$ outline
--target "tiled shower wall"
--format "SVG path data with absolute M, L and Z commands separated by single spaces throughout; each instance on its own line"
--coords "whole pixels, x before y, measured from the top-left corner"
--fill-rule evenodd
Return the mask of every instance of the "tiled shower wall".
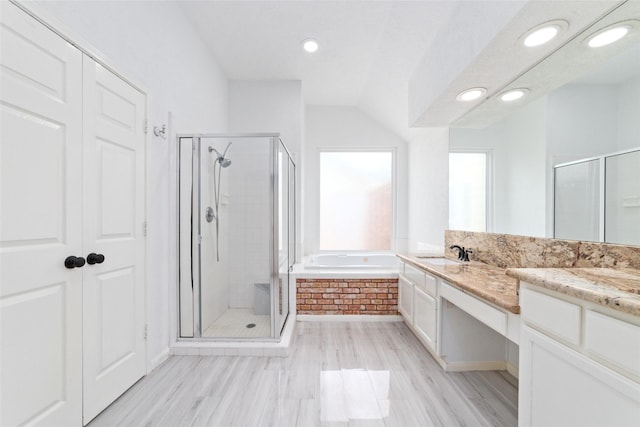
M 473 249 L 469 259 L 504 268 L 568 268 L 572 267 L 595 268 L 629 268 L 640 269 L 640 247 L 593 242 L 574 241 L 502 234 L 449 230 L 445 230 L 445 253 L 447 257 L 455 258 L 455 252 L 448 248 L 453 245 L 458 245 Z
M 228 209 L 228 223 L 219 225 L 221 229 L 226 228 L 229 234 L 229 252 L 221 255 L 221 261 L 229 263 L 229 308 L 251 308 L 255 306 L 255 283 L 270 283 L 271 277 L 270 253 L 271 231 L 270 203 L 271 193 L 270 182 L 271 182 L 269 138 L 236 138 L 228 153 L 228 157 L 232 160 L 232 164 L 222 172 L 223 185 L 227 179 L 229 194 L 221 196 L 220 204 Z
M 296 283 L 296 296 L 297 314 L 332 315 L 397 315 L 398 279 L 347 279 L 297 278 Z

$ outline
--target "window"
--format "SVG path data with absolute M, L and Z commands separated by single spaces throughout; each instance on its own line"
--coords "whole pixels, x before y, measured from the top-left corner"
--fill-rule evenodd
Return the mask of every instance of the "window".
M 488 152 L 450 152 L 449 157 L 449 229 L 483 232 L 487 231 L 487 176 Z
M 322 151 L 320 155 L 320 243 L 320 250 L 392 250 L 393 186 L 393 168 L 394 156 L 392 151 L 360 151 L 356 152 L 338 151 Z

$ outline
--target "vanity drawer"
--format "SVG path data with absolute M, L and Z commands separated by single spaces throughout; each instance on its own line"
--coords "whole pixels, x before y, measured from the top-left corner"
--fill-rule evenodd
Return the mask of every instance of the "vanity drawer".
M 434 298 L 436 295 L 437 279 L 429 273 L 405 263 L 404 272 L 404 277 L 413 283 L 417 288 L 430 295 Z
M 585 313 L 585 349 L 587 353 L 631 374 L 636 377 L 640 377 L 640 326 L 591 310 L 587 309 Z
M 425 272 L 424 281 L 420 284 L 416 284 L 416 288 L 426 293 L 435 298 L 436 296 L 436 278 L 430 274 Z
M 523 320 L 531 324 L 539 329 L 576 346 L 580 345 L 581 307 L 575 304 L 567 302 L 545 294 L 534 291 L 525 287 L 520 287 L 520 295 L 521 315 Z
M 406 263 L 404 270 L 404 276 L 415 285 L 424 285 L 426 274 L 424 271 L 412 266 L 412 265 Z

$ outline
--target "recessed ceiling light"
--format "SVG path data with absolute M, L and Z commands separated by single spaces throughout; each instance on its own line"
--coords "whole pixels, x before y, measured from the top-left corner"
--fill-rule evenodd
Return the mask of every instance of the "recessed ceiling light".
M 302 43 L 304 50 L 311 53 L 315 52 L 318 50 L 319 46 L 318 42 L 314 39 L 304 39 Z
M 557 36 L 560 32 L 568 27 L 568 22 L 561 20 L 557 20 L 555 21 L 551 21 L 540 25 L 530 30 L 521 37 L 523 40 L 523 44 L 528 47 L 536 47 L 547 43 Z
M 472 101 L 478 99 L 484 95 L 488 91 L 484 88 L 480 87 L 472 88 L 459 93 L 456 97 L 457 101 L 467 102 Z
M 605 46 L 615 42 L 621 39 L 629 33 L 630 29 L 629 25 L 620 24 L 616 24 L 616 25 L 605 29 L 600 31 L 593 35 L 588 38 L 588 46 L 594 48 Z
M 519 88 L 521 89 L 516 89 L 507 91 L 500 95 L 500 100 L 504 101 L 505 102 L 510 102 L 515 101 L 522 98 L 524 96 L 529 92 L 529 90 L 525 88 Z

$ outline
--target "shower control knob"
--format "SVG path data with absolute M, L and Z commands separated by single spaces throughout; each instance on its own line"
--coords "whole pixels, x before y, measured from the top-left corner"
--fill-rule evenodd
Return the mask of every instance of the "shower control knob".
M 66 268 L 70 269 L 77 268 L 81 267 L 85 265 L 85 258 L 81 257 L 70 256 L 65 259 L 64 264 Z
M 96 264 L 100 264 L 104 262 L 105 258 L 103 254 L 90 253 L 87 257 L 87 263 L 91 265 Z

